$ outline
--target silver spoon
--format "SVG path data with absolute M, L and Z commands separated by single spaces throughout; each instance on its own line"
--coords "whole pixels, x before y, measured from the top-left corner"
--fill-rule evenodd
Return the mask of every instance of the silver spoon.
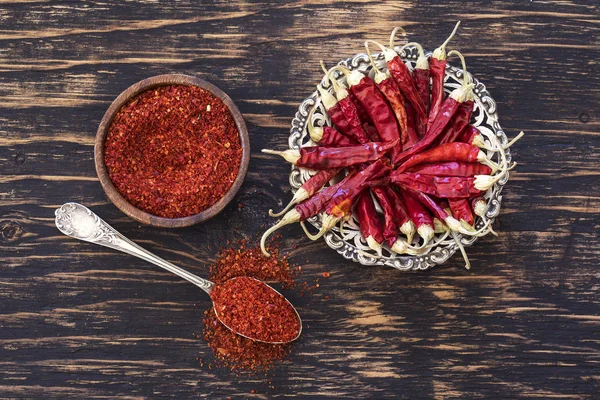
M 113 228 L 86 207 L 80 204 L 71 202 L 63 205 L 55 211 L 55 222 L 58 229 L 66 235 L 74 238 L 118 250 L 137 257 L 163 268 L 194 284 L 206 292 L 209 296 L 215 284 L 208 280 L 201 278 L 174 265 L 144 249 L 128 239 Z M 302 330 L 302 324 L 299 314 L 290 302 L 286 298 L 286 301 L 296 314 L 299 325 L 297 337 L 284 342 L 265 342 L 273 344 L 281 344 L 290 342 L 297 339 L 300 335 Z M 264 342 L 264 341 L 241 334 L 223 322 L 217 313 L 215 306 L 215 313 L 219 319 L 228 329 L 237 334 L 255 341 Z M 274 292 L 279 293 L 269 285 L 257 280 Z

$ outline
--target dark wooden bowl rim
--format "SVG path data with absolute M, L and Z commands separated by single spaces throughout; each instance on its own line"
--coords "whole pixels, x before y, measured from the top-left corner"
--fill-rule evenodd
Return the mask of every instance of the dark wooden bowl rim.
M 166 74 L 147 78 L 131 86 L 121 93 L 112 103 L 104 115 L 97 130 L 94 149 L 94 155 L 96 171 L 102 187 L 106 194 L 113 204 L 127 215 L 137 221 L 154 226 L 161 227 L 173 228 L 190 226 L 207 220 L 220 213 L 234 197 L 239 190 L 247 173 L 250 159 L 250 144 L 247 128 L 242 115 L 237 107 L 228 95 L 212 84 L 200 78 L 181 74 Z M 185 217 L 172 219 L 156 216 L 141 210 L 129 203 L 117 190 L 110 179 L 104 161 L 104 142 L 113 119 L 118 110 L 133 97 L 143 92 L 157 87 L 176 84 L 185 85 L 193 85 L 209 91 L 220 99 L 229 109 L 239 132 L 242 150 L 242 155 L 238 174 L 232 186 L 221 199 L 205 210 L 197 214 Z

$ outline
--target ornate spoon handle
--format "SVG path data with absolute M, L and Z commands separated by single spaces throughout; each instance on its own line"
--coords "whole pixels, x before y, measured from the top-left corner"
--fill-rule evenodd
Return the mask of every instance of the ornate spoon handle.
M 125 237 L 83 205 L 76 203 L 66 203 L 54 212 L 56 216 L 55 221 L 57 228 L 66 235 L 80 240 L 90 242 L 124 252 L 142 259 L 154 264 L 167 270 L 194 284 L 210 294 L 214 283 L 199 277 L 180 268 L 155 255 L 139 246 Z

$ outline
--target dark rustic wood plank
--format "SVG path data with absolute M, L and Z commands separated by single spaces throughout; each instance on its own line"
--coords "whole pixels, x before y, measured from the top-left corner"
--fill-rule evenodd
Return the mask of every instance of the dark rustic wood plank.
M 222 1 L 201 6 L 196 2 L 0 1 L 0 380 L 0 398 L 160 398 L 302 396 L 326 396 L 372 398 L 593 398 L 600 389 L 600 277 L 597 270 L 600 244 L 600 114 L 600 12 L 596 1 L 475 1 L 471 2 L 313 1 L 268 2 Z M 259 154 L 260 147 L 285 147 L 290 122 L 297 107 L 320 79 L 319 58 L 330 64 L 361 51 L 365 38 L 384 40 L 397 23 L 429 49 L 439 45 L 459 18 L 464 24 L 452 45 L 467 55 L 469 70 L 487 85 L 498 104 L 502 126 L 511 137 L 523 129 L 528 134 L 512 151 L 519 165 L 505 190 L 502 212 L 495 228 L 501 236 L 483 239 L 469 250 L 474 270 L 465 272 L 457 255 L 445 266 L 418 275 L 382 268 L 368 268 L 345 261 L 322 243 L 307 241 L 298 227 L 285 228 L 283 245 L 303 267 L 304 279 L 321 285 L 311 299 L 291 294 L 307 326 L 289 361 L 276 367 L 267 380 L 201 367 L 195 357 L 210 358 L 210 350 L 197 336 L 208 300 L 196 288 L 136 259 L 62 237 L 53 225 L 53 209 L 70 200 L 85 203 L 125 235 L 192 272 L 205 275 L 218 247 L 228 239 L 257 236 L 270 221 L 266 211 L 289 200 L 288 167 L 278 160 Z M 107 106 L 124 88 L 148 76 L 170 72 L 195 75 L 216 83 L 234 99 L 248 122 L 253 152 L 248 177 L 236 199 L 220 216 L 199 226 L 171 231 L 139 225 L 120 213 L 104 196 L 93 167 L 94 132 Z M 330 279 L 321 278 L 323 270 L 333 273 Z

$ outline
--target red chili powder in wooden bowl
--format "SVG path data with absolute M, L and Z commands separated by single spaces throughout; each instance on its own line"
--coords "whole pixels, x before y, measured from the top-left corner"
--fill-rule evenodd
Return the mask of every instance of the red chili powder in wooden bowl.
M 242 155 L 241 141 L 233 118 L 227 106 L 218 98 L 208 91 L 195 86 L 185 85 L 170 85 L 148 90 L 134 97 L 117 112 L 109 129 L 104 145 L 104 161 L 110 178 L 117 190 L 126 200 L 139 209 L 154 215 L 167 218 L 180 218 L 197 214 L 205 210 L 222 198 L 231 187 L 238 173 Z

